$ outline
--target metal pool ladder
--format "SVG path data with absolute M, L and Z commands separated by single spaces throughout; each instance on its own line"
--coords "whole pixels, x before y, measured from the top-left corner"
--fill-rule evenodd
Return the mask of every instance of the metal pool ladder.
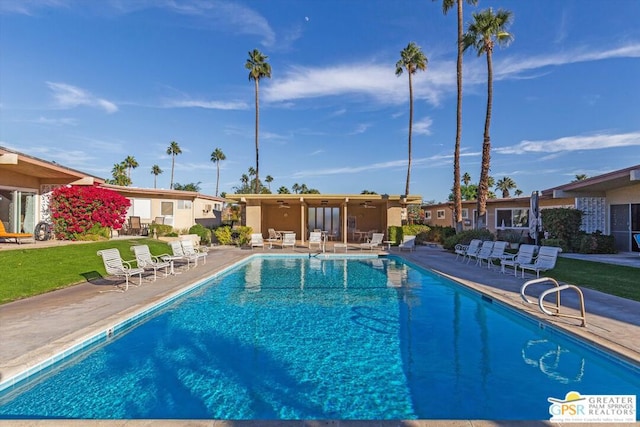
M 565 317 L 577 319 L 580 319 L 582 322 L 581 326 L 586 327 L 586 313 L 583 293 L 577 286 L 569 284 L 561 285 L 555 279 L 544 277 L 541 278 L 530 280 L 523 284 L 520 291 L 521 297 L 525 303 L 531 304 L 535 304 L 535 302 L 530 301 L 525 294 L 525 290 L 529 285 L 549 282 L 554 285 L 554 287 L 543 292 L 541 294 L 538 298 L 538 306 L 543 313 L 552 316 Z M 577 315 L 565 313 L 560 313 L 560 292 L 567 289 L 574 289 L 578 295 L 580 302 L 580 309 L 581 315 Z M 544 306 L 544 298 L 548 295 L 555 292 L 556 294 L 556 302 L 555 306 Z M 550 311 L 550 309 L 556 311 L 554 312 Z

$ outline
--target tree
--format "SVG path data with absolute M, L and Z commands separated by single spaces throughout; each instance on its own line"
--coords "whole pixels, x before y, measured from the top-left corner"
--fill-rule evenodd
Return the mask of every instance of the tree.
M 157 177 L 158 175 L 163 173 L 162 169 L 157 165 L 153 165 L 151 169 L 151 174 L 155 175 L 154 176 L 154 188 L 157 188 Z
M 298 194 L 300 192 L 301 188 L 299 184 L 298 183 L 294 183 L 291 188 L 291 191 L 292 189 L 293 193 Z
M 471 181 L 471 177 L 469 173 L 467 172 L 466 171 L 462 177 L 462 181 L 464 184 L 465 185 L 469 185 L 469 184 Z
M 112 175 L 113 179 L 109 180 L 104 180 L 109 184 L 117 185 L 122 186 L 128 186 L 131 184 L 131 180 L 129 178 L 126 173 L 126 166 L 124 162 L 118 163 L 113 165 L 112 171 Z
M 509 198 L 510 196 L 510 190 L 516 188 L 517 186 L 514 180 L 509 177 L 505 176 L 497 182 L 495 188 L 496 190 L 500 190 L 502 193 L 502 198 Z
M 284 186 L 280 186 L 277 192 L 279 194 L 290 194 L 290 192 L 288 188 Z
M 514 191 L 514 195 L 517 197 L 521 196 L 523 193 L 523 191 L 519 189 L 517 189 Z
M 270 185 L 272 181 L 273 183 L 274 178 L 270 175 L 268 175 L 265 177 L 265 181 L 268 185 L 269 192 L 271 192 Z
M 366 195 L 369 194 L 375 195 L 378 194 L 377 192 L 368 190 L 364 189 L 366 190 L 363 190 L 360 194 Z
M 576 174 L 575 177 L 576 178 L 572 181 L 570 182 L 575 182 L 585 180 L 589 177 L 585 174 Z
M 200 186 L 201 182 L 195 183 L 190 183 L 182 185 L 176 182 L 173 187 L 174 190 L 197 192 L 201 191 L 200 190 Z
M 180 148 L 178 143 L 174 141 L 172 141 L 167 149 L 166 153 L 172 156 L 172 167 L 171 172 L 170 189 L 173 189 L 174 172 L 175 162 L 175 156 L 181 154 L 182 152 L 181 148 Z
M 463 0 L 442 0 L 442 9 L 445 16 L 456 4 L 457 12 L 457 90 L 456 129 L 456 133 L 454 151 L 454 185 L 453 183 L 454 220 L 456 231 L 462 231 L 462 203 L 460 169 L 460 152 L 462 125 L 462 107 L 463 55 Z M 467 4 L 476 6 L 478 0 L 466 0 Z
M 507 30 L 512 18 L 512 12 L 500 8 L 495 15 L 490 7 L 489 9 L 473 14 L 473 19 L 463 37 L 463 48 L 465 52 L 470 46 L 476 50 L 478 56 L 486 55 L 487 69 L 487 104 L 483 140 L 481 169 L 478 192 L 477 209 L 478 220 L 476 222 L 476 228 L 486 228 L 486 203 L 489 191 L 488 181 L 490 166 L 490 152 L 491 148 L 490 131 L 491 114 L 493 98 L 493 72 L 492 55 L 495 44 L 506 46 L 513 40 L 513 36 Z
M 215 163 L 217 168 L 216 185 L 215 195 L 217 198 L 218 194 L 219 186 L 220 164 L 220 161 L 226 160 L 226 156 L 225 155 L 220 148 L 216 148 L 211 154 L 211 161 Z
M 413 94 L 412 77 L 418 70 L 425 71 L 427 67 L 428 60 L 417 44 L 410 42 L 405 49 L 401 51 L 401 59 L 397 61 L 395 73 L 399 77 L 405 69 L 408 75 L 409 87 L 409 100 L 410 106 L 408 140 L 408 159 L 407 174 L 405 190 L 405 195 L 409 195 L 411 165 L 412 161 L 412 134 L 413 112 Z
M 266 77 L 271 78 L 271 66 L 266 61 L 268 57 L 255 48 L 254 50 L 249 52 L 249 57 L 244 67 L 249 70 L 249 81 L 253 80 L 255 84 L 255 138 L 256 160 L 256 167 L 255 194 L 259 193 L 258 185 L 259 179 L 259 140 L 258 136 L 259 132 L 259 83 L 260 79 Z
M 123 162 L 123 163 L 127 169 L 127 176 L 131 182 L 131 170 L 136 168 L 140 165 L 138 163 L 133 156 L 127 156 Z

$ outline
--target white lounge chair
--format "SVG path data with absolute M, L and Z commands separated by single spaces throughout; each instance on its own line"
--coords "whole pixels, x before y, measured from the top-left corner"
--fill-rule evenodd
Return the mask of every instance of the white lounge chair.
M 264 245 L 265 245 L 262 234 L 260 233 L 255 233 L 251 234 L 251 238 L 250 245 L 252 250 L 255 247 L 262 247 L 264 250 Z
M 139 284 L 135 285 L 132 281 L 133 286 L 139 286 L 142 282 L 142 274 L 145 270 L 140 267 L 133 267 L 130 261 L 126 261 L 122 259 L 117 248 L 99 250 L 96 254 L 102 257 L 105 269 L 108 275 L 125 277 L 125 291 L 127 291 L 129 286 L 129 277 L 136 275 L 139 275 Z
M 504 254 L 501 259 L 501 272 L 506 273 L 505 267 L 514 267 L 514 276 L 517 276 L 517 272 L 519 264 L 531 264 L 536 253 L 537 247 L 536 245 L 525 244 L 521 244 L 517 254 Z
M 197 256 L 190 255 L 186 255 L 184 251 L 183 246 L 180 240 L 176 240 L 169 242 L 169 244 L 172 250 L 172 255 L 166 256 L 162 258 L 168 261 L 182 261 L 187 263 L 187 269 L 189 269 L 192 262 L 197 266 Z
M 461 255 L 463 262 L 466 257 L 467 258 L 469 254 L 476 254 L 480 248 L 482 240 L 478 239 L 472 239 L 468 245 L 459 244 L 455 246 L 456 262 Z
M 163 254 L 159 256 L 153 256 L 150 252 L 148 245 L 137 245 L 130 248 L 134 253 L 138 267 L 148 270 L 152 269 L 154 273 L 154 281 L 157 281 L 157 270 L 163 268 L 165 269 L 164 277 L 168 276 L 168 270 L 171 264 L 169 260 L 164 260 L 162 259 L 170 254 Z
M 361 250 L 365 248 L 369 248 L 367 249 L 372 250 L 377 247 L 381 245 L 382 245 L 384 237 L 384 233 L 372 233 L 372 237 L 366 242 L 365 243 L 361 243 L 360 246 Z
M 490 256 L 493 249 L 494 243 L 493 241 L 487 240 L 488 241 L 483 241 L 478 252 L 474 254 L 468 254 L 469 261 L 472 259 L 476 259 L 476 265 L 481 264 L 482 258 L 486 258 Z
M 191 257 L 195 259 L 195 265 L 196 267 L 199 259 L 203 260 L 203 264 L 206 264 L 206 260 L 208 255 L 208 252 L 195 247 L 192 240 L 188 239 L 180 241 L 183 250 L 184 256 Z
M 539 250 L 537 255 L 535 258 L 533 263 L 525 264 L 520 264 L 519 267 L 522 272 L 522 278 L 524 278 L 525 270 L 534 271 L 538 279 L 540 272 L 550 270 L 554 268 L 557 260 L 558 255 L 562 250 L 560 247 L 542 246 Z
M 308 246 L 311 251 L 312 247 L 312 246 L 316 246 L 319 250 L 321 249 L 324 253 L 324 243 L 322 233 L 321 231 L 313 231 L 315 232 L 310 232 L 309 240 L 308 242 Z
M 294 233 L 285 233 L 283 237 L 282 246 L 283 248 L 288 247 L 295 248 L 296 240 L 296 234 Z
M 417 236 L 411 235 L 405 235 L 407 236 L 403 236 L 403 240 L 398 246 L 399 250 L 401 251 L 406 249 L 407 250 L 411 251 L 415 250 L 415 237 Z
M 483 261 L 487 261 L 487 268 L 490 269 L 493 264 L 493 260 L 499 260 L 503 256 L 509 242 L 503 241 L 495 241 L 492 248 L 491 252 L 487 255 L 483 254 L 478 256 L 478 261 L 481 267 Z

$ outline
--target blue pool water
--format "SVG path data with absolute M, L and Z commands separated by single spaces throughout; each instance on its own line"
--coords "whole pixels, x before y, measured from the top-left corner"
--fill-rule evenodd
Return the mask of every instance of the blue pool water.
M 564 397 L 569 390 L 585 394 L 640 394 L 640 370 L 587 347 L 551 328 L 541 328 L 537 323 L 438 276 L 395 259 L 331 259 L 268 257 L 253 259 L 212 280 L 193 293 L 134 327 L 37 380 L 0 397 L 0 418 L 112 418 L 327 419 L 549 419 L 547 397 Z

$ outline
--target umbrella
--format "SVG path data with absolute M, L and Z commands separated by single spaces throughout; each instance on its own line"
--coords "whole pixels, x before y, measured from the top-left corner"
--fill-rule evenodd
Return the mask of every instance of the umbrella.
M 539 194 L 537 191 L 533 191 L 530 198 L 529 223 L 529 234 L 535 241 L 536 246 L 538 243 L 538 231 L 541 230 L 541 220 L 539 206 Z

